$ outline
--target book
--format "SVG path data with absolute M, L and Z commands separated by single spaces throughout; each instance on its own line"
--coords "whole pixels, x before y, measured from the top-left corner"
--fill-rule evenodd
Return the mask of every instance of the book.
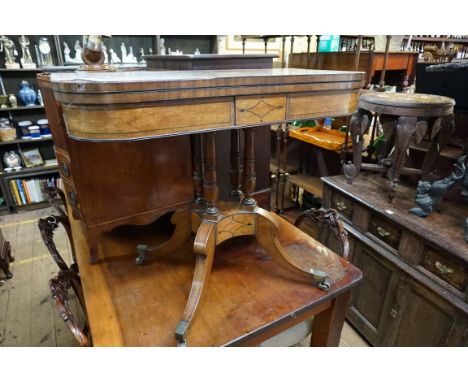
M 31 199 L 32 204 L 33 203 L 37 203 L 37 197 L 34 186 L 33 185 L 35 180 L 33 179 L 29 179 L 31 180 L 26 181 L 26 187 Z
M 44 165 L 44 161 L 40 153 L 38 148 L 34 148 L 32 149 L 24 149 L 20 150 L 20 154 L 21 154 L 23 161 L 23 162 L 28 168 L 40 166 Z
M 27 203 L 24 191 L 22 188 L 21 180 L 17 179 L 15 181 L 17 185 L 19 192 L 21 200 L 23 205 L 27 204 Z
M 14 199 L 15 202 L 17 206 L 21 205 L 21 200 L 18 189 L 17 188 L 16 183 L 14 180 L 10 180 L 10 188 L 11 188 Z
M 21 182 L 25 195 L 27 203 L 32 203 L 32 199 L 30 195 L 26 186 L 26 180 L 22 179 Z

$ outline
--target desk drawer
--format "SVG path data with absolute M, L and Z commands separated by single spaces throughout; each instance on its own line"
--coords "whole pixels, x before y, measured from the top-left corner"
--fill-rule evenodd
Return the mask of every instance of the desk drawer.
M 338 212 L 347 218 L 351 221 L 353 216 L 353 201 L 339 193 L 333 191 L 331 199 L 330 208 L 336 209 Z
M 376 215 L 372 215 L 369 222 L 368 231 L 370 234 L 382 241 L 391 247 L 398 251 L 402 232 L 399 228 L 387 220 L 380 217 Z
M 463 263 L 452 257 L 448 258 L 445 254 L 441 253 L 430 247 L 426 247 L 424 251 L 421 266 L 431 273 L 449 284 L 458 290 L 464 293 L 467 289 L 468 281 L 468 271 Z

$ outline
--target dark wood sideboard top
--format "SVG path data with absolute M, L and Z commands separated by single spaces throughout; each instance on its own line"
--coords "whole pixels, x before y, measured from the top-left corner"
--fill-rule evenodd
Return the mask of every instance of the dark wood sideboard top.
M 351 198 L 363 204 L 373 211 L 385 216 L 391 220 L 422 237 L 433 244 L 446 250 L 463 261 L 468 263 L 468 243 L 464 242 L 463 228 L 464 222 L 468 215 L 468 205 L 455 203 L 445 200 L 439 205 L 440 213 L 436 211 L 426 218 L 421 218 L 409 213 L 409 209 L 415 206 L 416 189 L 403 183 L 399 185 L 397 195 L 391 204 L 387 201 L 387 197 L 385 192 L 386 180 L 378 174 L 362 174 L 354 180 L 351 186 L 342 175 L 322 178 L 325 183 L 333 188 L 340 190 Z

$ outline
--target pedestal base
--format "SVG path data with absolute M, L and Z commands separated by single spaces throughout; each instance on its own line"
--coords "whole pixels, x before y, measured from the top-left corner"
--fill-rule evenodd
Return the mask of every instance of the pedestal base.
M 312 284 L 325 291 L 329 289 L 331 284 L 343 277 L 344 271 L 335 254 L 296 227 L 275 214 L 256 206 L 246 206 L 240 205 L 226 205 L 218 214 L 210 216 L 196 210 L 192 211 L 192 228 L 196 235 L 194 243 L 194 251 L 196 255 L 196 262 L 192 286 L 186 307 L 181 320 L 176 329 L 175 336 L 179 346 L 185 346 L 187 334 L 208 282 L 211 271 L 216 246 L 229 239 L 240 236 L 255 235 L 259 243 L 273 260 L 296 275 L 309 278 Z M 327 269 L 327 273 L 322 270 Z

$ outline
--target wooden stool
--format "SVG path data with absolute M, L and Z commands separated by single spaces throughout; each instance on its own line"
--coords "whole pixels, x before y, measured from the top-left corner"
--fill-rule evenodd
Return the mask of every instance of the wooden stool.
M 353 163 L 343 164 L 344 174 L 350 184 L 361 169 L 365 169 L 385 173 L 389 180 L 388 189 L 389 202 L 393 200 L 398 182 L 401 174 L 420 174 L 422 179 L 426 178 L 437 158 L 439 153 L 448 142 L 454 128 L 453 108 L 455 104 L 454 99 L 435 95 L 419 94 L 370 92 L 361 95 L 358 104 L 358 110 L 351 116 L 350 131 L 353 147 Z M 378 154 L 378 164 L 362 164 L 363 135 L 368 132 L 373 113 L 379 114 L 382 125 L 384 136 L 381 148 Z M 430 137 L 432 143 L 426 155 L 421 169 L 409 168 L 404 167 L 407 152 L 412 138 L 419 144 L 426 134 Z

